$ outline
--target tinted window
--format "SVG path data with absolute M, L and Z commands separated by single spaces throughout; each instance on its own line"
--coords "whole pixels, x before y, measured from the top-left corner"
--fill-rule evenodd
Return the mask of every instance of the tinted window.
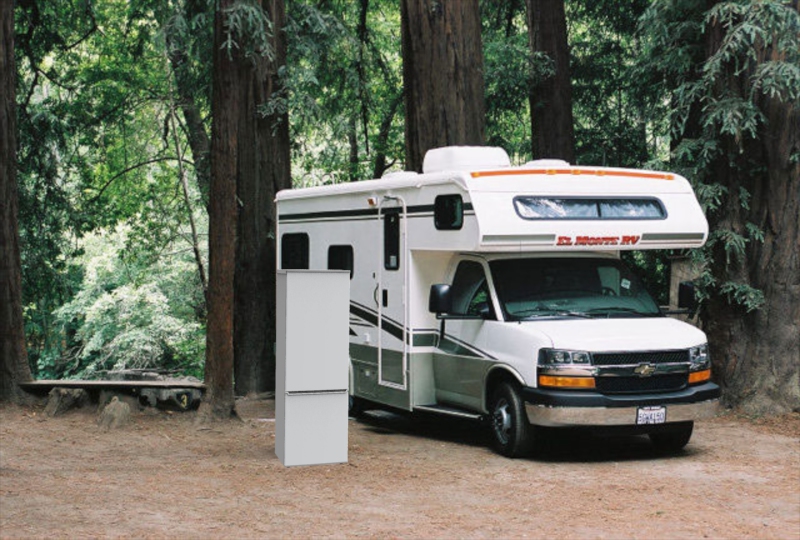
M 388 270 L 395 270 L 399 269 L 400 263 L 400 215 L 399 210 L 390 210 L 385 212 L 383 216 L 384 226 L 384 267 Z
M 477 316 L 483 316 L 494 319 L 491 308 L 491 303 L 485 274 L 482 264 L 472 261 L 462 261 L 457 268 L 451 288 L 452 300 L 452 314 L 456 315 Z
M 543 197 L 525 197 L 514 198 L 514 206 L 520 218 L 533 220 L 540 219 L 632 220 L 641 219 L 666 219 L 666 212 L 660 201 L 654 198 L 565 198 Z
M 328 269 L 333 270 L 349 270 L 351 280 L 353 276 L 354 260 L 353 247 L 349 245 L 339 245 L 337 246 L 330 246 L 328 250 Z
M 281 247 L 281 269 L 309 269 L 309 236 L 305 233 L 287 233 L 282 236 Z
M 436 229 L 443 230 L 457 230 L 462 228 L 463 222 L 463 201 L 460 195 L 457 194 L 453 195 L 440 195 L 435 198 L 434 209 L 434 221 Z

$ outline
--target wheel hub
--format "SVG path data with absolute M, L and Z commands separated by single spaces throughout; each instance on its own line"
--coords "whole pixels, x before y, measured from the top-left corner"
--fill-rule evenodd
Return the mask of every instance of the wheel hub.
M 512 422 L 508 404 L 505 400 L 500 400 L 495 406 L 492 417 L 494 430 L 499 440 L 504 444 L 508 442 L 511 425 Z

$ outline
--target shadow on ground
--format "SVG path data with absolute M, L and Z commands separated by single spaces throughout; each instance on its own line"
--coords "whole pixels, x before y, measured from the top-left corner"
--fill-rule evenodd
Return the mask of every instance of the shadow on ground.
M 528 459 L 545 462 L 572 463 L 612 462 L 678 458 L 695 455 L 703 452 L 690 444 L 684 450 L 671 454 L 666 454 L 657 450 L 646 435 L 620 434 L 616 435 L 600 434 L 583 430 L 544 428 L 537 428 L 540 439 Z M 357 420 L 367 431 L 380 435 L 390 436 L 400 434 L 475 447 L 491 447 L 488 425 L 478 421 L 429 414 L 394 412 L 379 410 L 371 410 L 362 414 Z

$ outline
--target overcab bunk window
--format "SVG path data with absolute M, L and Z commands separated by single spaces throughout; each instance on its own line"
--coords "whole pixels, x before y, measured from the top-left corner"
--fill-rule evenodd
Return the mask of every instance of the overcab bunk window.
M 666 219 L 666 211 L 660 200 L 651 197 L 645 198 L 574 198 L 520 196 L 514 198 L 514 204 L 517 214 L 524 219 L 531 220 L 658 220 Z
M 282 235 L 281 248 L 281 269 L 309 269 L 309 236 L 305 233 L 287 233 Z

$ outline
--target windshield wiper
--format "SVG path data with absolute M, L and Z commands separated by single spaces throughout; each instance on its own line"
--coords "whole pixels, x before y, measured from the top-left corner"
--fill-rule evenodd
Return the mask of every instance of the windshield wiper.
M 643 316 L 656 316 L 659 314 L 653 313 L 643 312 L 633 308 L 616 306 L 610 306 L 608 307 L 598 308 L 594 308 L 586 311 L 587 313 L 598 314 L 604 314 L 609 317 L 612 313 L 621 313 L 638 315 Z
M 511 314 L 518 320 L 527 320 L 535 318 L 550 317 L 562 317 L 593 318 L 592 316 L 584 312 L 565 310 L 560 310 L 548 308 L 538 307 L 525 310 Z

